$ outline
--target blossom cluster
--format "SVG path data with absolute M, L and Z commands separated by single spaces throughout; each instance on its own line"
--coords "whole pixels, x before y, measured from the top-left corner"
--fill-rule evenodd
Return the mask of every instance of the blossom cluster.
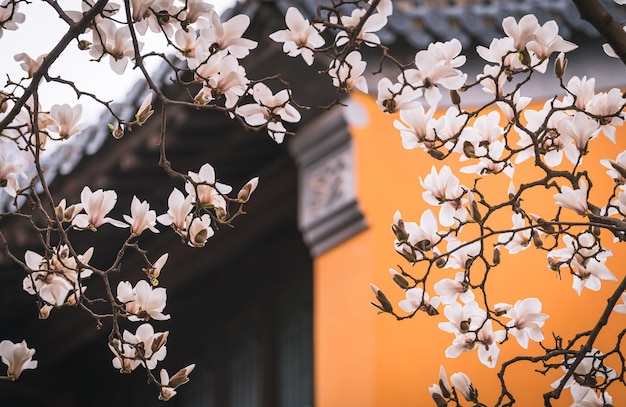
M 414 66 L 403 70 L 394 83 L 384 77 L 378 85 L 378 106 L 385 113 L 398 113 L 395 123 L 405 150 L 421 149 L 437 160 L 459 158 L 461 173 L 475 178 L 465 185 L 448 165 L 433 166 L 431 172 L 419 180 L 424 191 L 421 196 L 427 205 L 418 222 L 405 221 L 398 210 L 393 217 L 394 250 L 413 266 L 423 264 L 426 270 L 421 274 L 389 270 L 394 283 L 404 291 L 405 297 L 397 306 L 408 315 L 397 314 L 386 295 L 374 285 L 376 307 L 401 319 L 413 317 L 420 311 L 437 316 L 442 305 L 445 319 L 438 328 L 455 336 L 445 351 L 446 357 L 453 358 L 476 349 L 480 363 L 492 368 L 497 366 L 501 345 L 513 336 L 522 348 L 527 349 L 531 341 L 543 342 L 543 327 L 550 315 L 542 312 L 542 300 L 532 297 L 518 300 L 513 304 L 491 301 L 474 291 L 483 291 L 488 274 L 499 265 L 502 250 L 514 255 L 533 247 L 546 252 L 548 269 L 560 274 L 564 271 L 571 275 L 573 288 L 579 296 L 585 288 L 595 291 L 602 289 L 602 282 L 619 280 L 609 268 L 609 260 L 613 255 L 599 229 L 604 224 L 611 230 L 615 242 L 624 240 L 626 151 L 602 162 L 616 186 L 602 206 L 590 202 L 591 178 L 583 169 L 583 161 L 595 139 L 601 135 L 616 143 L 616 128 L 623 125 L 626 100 L 620 89 L 596 92 L 594 78 L 573 76 L 567 81 L 565 53 L 578 47 L 561 37 L 556 22 L 539 23 L 534 15 L 526 15 L 518 21 L 509 16 L 501 23 L 506 37 L 494 39 L 488 47 L 478 46 L 476 52 L 487 64 L 473 83 L 459 69 L 465 61 L 459 41 L 438 42 L 417 53 Z M 551 56 L 556 53 L 554 74 L 564 94 L 548 100 L 538 111 L 530 107 L 531 98 L 523 96 L 524 84 L 537 74 L 545 74 Z M 515 168 L 529 160 L 546 175 L 539 188 L 551 191 L 553 210 L 546 206 L 539 215 L 527 210 L 524 199 L 538 184 L 517 180 Z M 578 383 L 571 387 L 576 406 L 598 401 L 611 402 L 606 388 Z M 508 200 L 496 201 L 480 186 L 500 173 L 509 181 Z M 453 400 L 458 402 L 454 388 L 449 386 L 444 372 L 439 384 L 430 389 L 436 404 L 442 406 Z M 463 91 L 479 86 L 489 99 L 475 112 L 461 106 Z M 583 227 L 557 227 L 562 222 L 568 222 L 570 216 L 583 217 Z M 438 115 L 437 109 L 443 98 L 442 89 L 449 90 L 451 105 Z M 504 229 L 494 214 L 508 212 L 512 223 Z M 438 270 L 457 269 L 454 278 L 438 278 L 434 272 Z M 465 386 L 465 399 L 478 405 L 477 396 Z M 624 306 L 613 304 L 615 313 L 624 313 Z M 588 228 L 586 221 L 597 226 Z
M 590 202 L 592 181 L 582 167 L 593 142 L 601 135 L 615 143 L 617 127 L 623 125 L 626 100 L 620 90 L 596 91 L 594 78 L 573 76 L 566 81 L 567 54 L 578 46 L 562 38 L 555 20 L 541 24 L 534 15 L 502 20 L 505 36 L 475 50 L 485 63 L 481 73 L 471 80 L 462 70 L 466 60 L 459 40 L 436 42 L 417 52 L 408 65 L 389 56 L 377 33 L 386 25 L 393 12 L 392 0 L 333 1 L 333 8 L 321 7 L 312 22 L 293 6 L 286 11 L 284 28 L 269 35 L 290 57 L 301 57 L 307 66 L 323 63 L 321 72 L 337 90 L 335 105 L 350 91 L 370 92 L 368 62 L 361 50 L 366 47 L 383 49 L 383 62 L 390 62 L 401 72 L 379 78 L 374 93 L 380 111 L 398 116 L 394 123 L 406 150 L 423 150 L 437 160 L 458 158 L 463 176 L 474 177 L 473 183 L 464 182 L 446 164 L 419 178 L 427 208 L 418 222 L 405 221 L 398 210 L 393 218 L 394 249 L 412 265 L 425 264 L 428 271 L 420 278 L 390 268 L 390 277 L 405 294 L 397 306 L 409 316 L 397 315 L 391 302 L 378 287 L 371 285 L 380 310 L 402 319 L 423 312 L 433 317 L 444 313 L 439 329 L 454 336 L 444 354 L 451 359 L 475 350 L 482 365 L 497 367 L 501 346 L 512 336 L 523 349 L 544 340 L 543 329 L 548 317 L 539 298 L 529 297 L 510 303 L 487 301 L 483 279 L 500 264 L 501 250 L 514 255 L 533 247 L 545 251 L 549 270 L 570 273 L 574 291 L 601 290 L 601 282 L 618 280 L 608 266 L 612 255 L 599 228 L 609 229 L 615 242 L 626 241 L 626 151 L 602 161 L 616 185 L 603 205 Z M 153 98 L 156 94 L 164 118 L 170 105 L 219 110 L 248 129 L 265 129 L 274 141 L 280 144 L 302 117 L 289 85 L 278 74 L 259 80 L 249 78 L 242 62 L 259 44 L 245 36 L 251 19 L 242 13 L 223 21 L 212 5 L 204 0 L 132 0 L 121 5 L 112 1 L 82 2 L 81 10 L 56 10 L 83 49 L 96 62 L 107 62 L 116 74 L 123 75 L 131 66 L 142 71 L 151 89 L 132 119 L 121 118 L 109 102 L 80 91 L 71 81 L 50 78 L 46 69 L 59 55 L 56 50 L 37 56 L 20 53 L 12 58 L 24 70 L 24 77 L 0 89 L 0 192 L 12 198 L 15 213 L 30 220 L 44 248 L 14 257 L 25 272 L 22 289 L 36 298 L 41 318 L 47 318 L 54 308 L 80 305 L 90 311 L 86 291 L 89 278 L 101 277 L 110 288 L 106 301 L 115 324 L 109 338 L 113 367 L 126 374 L 143 365 L 151 382 L 159 386 L 159 399 L 168 401 L 189 378 L 193 363 L 171 376 L 162 368 L 158 378 L 151 372 L 166 358 L 169 331 L 156 332 L 150 321 L 170 319 L 166 313 L 167 292 L 158 282 L 169 255 L 165 252 L 154 263 L 141 247 L 140 236 L 145 232 L 160 233 L 158 225 L 170 227 L 189 246 L 201 248 L 214 234 L 215 223 L 231 223 L 258 186 L 258 178 L 251 179 L 232 197 L 232 186 L 219 182 L 214 169 L 208 162 L 195 171 L 174 169 L 165 157 L 166 128 L 160 129 L 161 163 L 168 175 L 184 182 L 184 188 L 170 191 L 166 213 L 159 214 L 145 201 L 134 195 L 128 213 L 114 219 L 117 192 L 84 186 L 77 203 L 53 199 L 40 159 L 50 139 L 60 142 L 82 136 L 82 104 L 59 103 L 43 108 L 35 95 L 41 79 L 54 80 L 100 102 L 115 118 L 109 129 L 117 140 L 154 115 Z M 559 364 L 575 381 L 559 379 L 553 387 L 570 388 L 575 405 L 595 405 L 612 403 L 606 387 L 618 378 L 616 372 L 604 364 L 605 355 L 596 348 L 581 357 L 570 346 Z M 98 231 L 106 225 L 129 230 L 115 261 L 108 269 L 97 268 L 92 259 L 97 246 L 78 254 L 71 242 L 76 234 Z M 449 380 L 442 366 L 438 383 L 429 388 L 436 405 L 460 404 L 459 396 L 479 406 L 478 393 L 465 373 L 454 373 Z M 523 95 L 524 86 L 534 75 L 545 74 L 554 53 L 554 72 L 563 92 L 537 109 L 530 107 L 531 98 Z M 0 356 L 9 369 L 3 379 L 16 380 L 24 370 L 38 366 L 25 342 L 1 341 Z M 175 83 L 185 89 L 186 100 L 173 101 L 157 87 L 143 64 L 146 58 L 162 58 Z M 121 276 L 116 286 L 110 279 L 122 269 L 122 259 L 131 249 L 143 256 L 146 280 L 130 281 Z M 19 0 L 5 0 L 0 3 L 0 30 L 16 30 L 26 20 Z M 483 179 L 500 174 L 511 181 L 506 201 L 494 203 L 482 192 Z M 538 186 L 549 191 L 554 207 L 538 215 L 527 211 L 523 197 Z M 541 183 L 519 183 L 515 169 L 529 160 L 545 175 Z M 463 93 L 473 87 L 480 88 L 490 101 L 473 112 L 462 107 Z M 21 207 L 28 198 L 48 222 L 46 227 L 37 229 L 33 216 Z M 163 41 L 160 51 L 143 51 L 148 34 L 157 34 Z M 492 219 L 503 210 L 512 223 L 504 231 Z M 626 314 L 626 294 L 620 292 L 622 304 L 611 304 L 615 313 Z M 122 329 L 125 323 L 139 323 L 137 329 Z M 449 274 L 433 282 L 438 270 Z M 605 45 L 608 55 L 616 56 L 614 50 Z M 571 215 L 584 222 L 569 222 Z M 43 201 L 54 202 L 47 210 Z

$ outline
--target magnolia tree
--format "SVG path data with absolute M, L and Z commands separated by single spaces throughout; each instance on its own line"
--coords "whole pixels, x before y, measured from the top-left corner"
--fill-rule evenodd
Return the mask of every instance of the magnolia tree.
M 616 127 L 622 125 L 626 100 L 618 88 L 596 93 L 594 78 L 568 76 L 566 53 L 578 47 L 559 36 L 556 21 L 540 24 L 534 15 L 503 19 L 505 36 L 475 50 L 485 62 L 483 72 L 472 79 L 462 70 L 465 60 L 459 40 L 433 43 L 408 63 L 394 58 L 377 35 L 393 12 L 391 0 L 336 0 L 319 6 L 312 22 L 293 7 L 285 15 L 286 28 L 269 35 L 288 54 L 310 65 L 322 56 L 330 62 L 319 78 L 336 86 L 333 105 L 342 103 L 343 97 L 354 89 L 368 93 L 367 64 L 360 52 L 367 47 L 381 49 L 381 62 L 395 65 L 398 75 L 378 79 L 377 102 L 382 111 L 399 116 L 395 123 L 406 149 L 423 149 L 437 161 L 461 160 L 461 173 L 474 174 L 475 182 L 465 186 L 447 164 L 420 177 L 427 208 L 418 222 L 405 221 L 397 211 L 392 226 L 395 250 L 414 268 L 389 271 L 393 280 L 405 294 L 398 313 L 383 291 L 372 285 L 379 310 L 401 319 L 427 314 L 441 319 L 439 329 L 452 334 L 446 357 L 477 351 L 480 362 L 497 370 L 502 387 L 496 405 L 512 405 L 515 397 L 508 389 L 504 374 L 511 364 L 531 361 L 546 371 L 562 368 L 564 375 L 543 395 L 547 406 L 568 388 L 576 406 L 611 405 L 610 387 L 624 385 L 625 357 L 622 352 L 623 329 L 611 349 L 597 349 L 594 342 L 610 316 L 626 313 L 626 279 L 622 272 L 608 267 L 614 248 L 626 238 L 626 151 L 602 161 L 615 183 L 600 201 L 590 202 L 593 182 L 582 161 L 597 137 L 616 138 Z M 24 71 L 23 78 L 10 78 L 0 91 L 0 192 L 12 202 L 0 219 L 22 218 L 39 237 L 40 250 L 15 253 L 6 235 L 0 232 L 0 241 L 7 256 L 24 270 L 23 289 L 37 301 L 40 319 L 61 307 L 77 307 L 98 321 L 112 320 L 108 343 L 114 367 L 124 374 L 143 367 L 162 400 L 169 400 L 188 379 L 195 365 L 180 368 L 172 376 L 162 367 L 169 332 L 156 332 L 149 321 L 170 319 L 165 312 L 167 293 L 157 280 L 167 263 L 168 253 L 148 253 L 140 244 L 139 235 L 150 233 L 177 233 L 184 243 L 200 249 L 214 234 L 212 223 L 228 224 L 241 213 L 258 184 L 256 177 L 236 190 L 218 181 L 210 162 L 196 168 L 174 168 L 167 159 L 165 118 L 171 106 L 218 110 L 248 129 L 264 131 L 279 144 L 290 133 L 284 123 L 299 123 L 301 109 L 289 86 L 278 75 L 257 80 L 249 77 L 240 63 L 258 44 L 244 35 L 250 21 L 246 15 L 237 15 L 224 22 L 210 4 L 201 0 L 126 0 L 122 5 L 109 0 L 83 1 L 81 10 L 66 10 L 55 0 L 45 0 L 67 25 L 67 33 L 47 55 L 14 55 Z M 39 87 L 45 80 L 70 87 L 80 96 L 98 101 L 116 120 L 108 126 L 117 140 L 152 117 L 152 98 L 159 98 L 161 121 L 159 166 L 180 185 L 169 193 L 167 213 L 158 214 L 140 197 L 134 197 L 123 220 L 107 216 L 117 203 L 116 191 L 83 188 L 79 202 L 54 201 L 40 160 L 50 142 L 79 137 L 86 126 L 81 121 L 82 106 L 60 102 L 47 108 L 38 102 Z M 541 298 L 521 298 L 513 304 L 492 302 L 484 287 L 500 263 L 501 252 L 518 254 L 532 247 L 546 252 L 546 268 L 569 276 L 578 295 L 584 290 L 606 290 L 607 305 L 594 328 L 554 345 L 542 345 L 543 353 L 530 357 L 522 356 L 503 362 L 499 358 L 499 345 L 528 347 L 530 341 L 544 342 L 543 324 L 550 316 L 542 312 Z M 68 78 L 49 76 L 49 68 L 74 41 L 97 63 L 107 64 L 120 76 L 134 66 L 142 72 L 150 90 L 133 118 L 122 117 L 109 102 L 79 88 Z M 460 371 L 449 378 L 442 366 L 438 382 L 429 389 L 436 405 L 482 405 L 470 378 Z M 73 243 L 83 236 L 110 227 L 128 230 L 113 263 L 99 268 L 89 263 L 97 246 L 78 253 Z M 626 58 L 624 33 L 596 1 L 575 1 L 583 17 L 595 23 L 609 41 L 604 50 L 609 56 Z M 24 370 L 38 367 L 26 342 L 0 341 L 0 356 L 9 369 L 3 380 L 16 380 Z M 523 88 L 539 74 L 553 75 L 562 92 L 538 110 L 531 109 Z M 188 98 L 170 99 L 144 66 L 147 59 L 160 59 Z M 28 15 L 26 0 L 4 0 L 0 5 L 0 30 L 18 30 Z M 482 191 L 493 175 L 502 173 L 511 179 L 507 198 L 496 202 Z M 122 262 L 130 252 L 138 252 L 145 263 L 145 280 L 126 281 Z M 554 206 L 539 214 L 528 211 L 525 198 L 537 189 L 550 191 Z M 472 110 L 462 105 L 463 93 L 471 88 L 483 89 L 487 102 Z M 142 52 L 144 35 L 157 32 L 162 40 L 160 51 Z M 538 170 L 535 179 L 518 181 L 516 167 L 528 161 Z M 101 279 L 106 289 L 102 297 L 94 298 L 88 289 L 92 279 Z M 443 98 L 452 102 L 443 115 L 435 114 Z M 496 220 L 504 212 L 511 220 L 509 227 Z M 94 309 L 94 303 L 107 303 L 107 313 Z M 545 73 L 552 59 L 555 74 Z M 620 281 L 607 287 L 604 281 Z

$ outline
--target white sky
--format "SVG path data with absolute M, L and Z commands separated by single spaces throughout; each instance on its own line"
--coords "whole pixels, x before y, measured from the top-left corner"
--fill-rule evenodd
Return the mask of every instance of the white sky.
M 52 8 L 42 0 L 34 0 L 32 4 L 20 3 L 19 11 L 26 15 L 26 21 L 15 31 L 3 30 L 3 35 L 0 39 L 0 89 L 6 85 L 7 73 L 13 81 L 18 81 L 25 73 L 14 59 L 14 55 L 24 52 L 34 59 L 40 55 L 49 52 L 67 31 L 67 24 L 58 17 Z M 75 40 L 52 66 L 50 72 L 52 76 L 60 75 L 65 79 L 74 81 L 80 90 L 93 93 L 105 100 L 123 101 L 129 90 L 140 77 L 139 70 L 132 70 L 130 62 L 123 76 L 115 74 L 109 67 L 108 58 L 99 63 L 93 62 L 88 51 L 80 51 Z M 40 102 L 44 110 L 49 110 L 52 105 L 67 103 L 73 105 L 78 103 L 74 92 L 68 87 L 43 82 L 41 86 Z M 98 121 L 101 111 L 101 106 L 83 97 L 80 102 L 83 106 L 83 122 L 92 124 Z M 80 10 L 80 0 L 57 0 L 65 10 Z M 235 2 L 231 0 L 207 0 L 214 5 L 219 14 Z M 155 35 L 151 40 L 145 41 L 144 51 L 159 46 L 161 38 Z M 80 37 L 90 41 L 92 35 L 88 34 Z

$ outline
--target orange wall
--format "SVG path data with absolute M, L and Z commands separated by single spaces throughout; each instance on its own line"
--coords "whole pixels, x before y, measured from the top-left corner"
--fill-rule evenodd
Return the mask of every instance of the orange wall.
M 399 133 L 393 126 L 394 116 L 381 113 L 369 97 L 357 94 L 354 99 L 368 111 L 367 126 L 352 129 L 356 166 L 358 199 L 370 228 L 315 259 L 315 393 L 317 407 L 376 407 L 434 406 L 427 389 L 438 380 L 439 365 L 444 364 L 448 375 L 461 370 L 469 375 L 479 392 L 481 401 L 492 406 L 499 388 L 495 369 L 489 369 L 478 362 L 477 351 L 467 352 L 455 359 L 447 359 L 443 353 L 455 337 L 438 329 L 437 324 L 446 320 L 440 305 L 438 317 L 429 317 L 421 313 L 411 320 L 397 321 L 389 315 L 377 315 L 377 310 L 369 304 L 374 298 L 368 283 L 374 283 L 384 291 L 398 310 L 397 301 L 404 299 L 404 293 L 389 279 L 388 268 L 400 265 L 410 272 L 411 266 L 395 253 L 390 227 L 394 212 L 399 209 L 406 221 L 419 221 L 422 212 L 428 207 L 421 198 L 422 189 L 417 178 L 426 176 L 432 165 L 443 166 L 421 150 L 406 151 L 402 148 Z M 510 258 L 503 252 L 503 263 L 488 284 L 489 302 L 513 302 L 532 296 L 542 299 L 544 312 L 550 315 L 543 329 L 547 344 L 552 344 L 552 331 L 566 339 L 576 332 L 591 328 L 594 320 L 601 313 L 610 289 L 618 283 L 603 281 L 600 294 L 584 289 L 580 298 L 571 287 L 572 277 L 564 272 L 562 281 L 546 267 L 546 253 L 532 248 Z M 526 364 L 512 371 L 508 382 L 520 406 L 542 405 L 541 393 L 549 390 L 549 384 L 561 376 L 561 372 L 551 372 L 544 378 Z M 592 143 L 592 152 L 584 158 L 584 165 L 595 163 L 602 158 L 613 158 L 626 147 L 623 137 L 615 147 L 602 136 Z M 550 218 L 555 209 L 552 189 L 524 204 L 534 207 L 532 211 Z M 526 352 L 512 337 L 501 349 L 500 362 L 521 354 L 537 354 L 540 350 L 534 341 Z M 493 193 L 505 193 L 510 180 L 502 174 L 485 183 Z M 597 163 L 591 169 L 598 172 L 594 189 L 612 188 L 612 181 Z M 625 325 L 626 317 L 614 313 L 607 336 L 612 337 Z M 618 278 L 624 273 L 617 267 L 626 261 L 626 253 L 617 253 L 608 263 Z M 431 279 L 429 294 L 435 295 L 431 285 L 442 277 L 453 278 L 456 270 L 446 269 Z M 626 391 L 617 392 L 613 385 L 614 404 L 626 403 Z M 570 405 L 572 399 L 567 389 L 558 405 Z M 463 184 L 472 185 L 473 176 L 460 177 Z M 506 214 L 503 228 L 510 225 L 510 214 Z M 602 348 L 604 335 L 596 343 Z

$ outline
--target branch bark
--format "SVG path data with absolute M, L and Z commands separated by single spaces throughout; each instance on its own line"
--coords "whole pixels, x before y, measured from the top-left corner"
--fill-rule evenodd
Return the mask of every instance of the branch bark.
M 582 19 L 589 22 L 600 33 L 613 49 L 626 66 L 626 33 L 623 29 L 622 25 L 614 18 L 598 0 L 572 0 L 579 12 Z

